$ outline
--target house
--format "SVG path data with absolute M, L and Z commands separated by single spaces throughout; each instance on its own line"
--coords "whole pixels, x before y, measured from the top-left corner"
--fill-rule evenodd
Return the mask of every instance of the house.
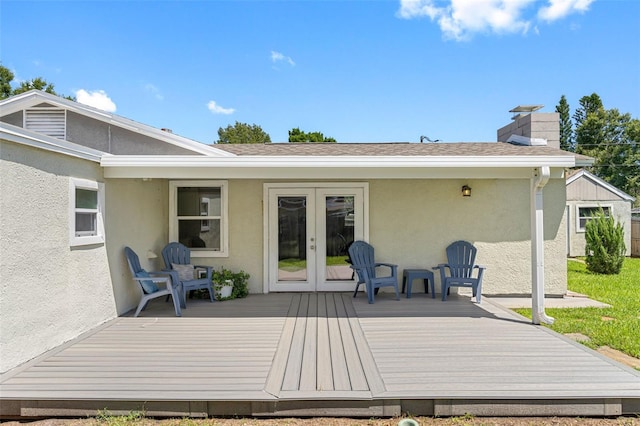
M 483 289 L 486 294 L 533 294 L 533 323 L 548 321 L 544 313 L 543 295 L 560 296 L 566 293 L 566 262 L 565 169 L 590 164 L 591 159 L 560 150 L 531 132 L 531 126 L 512 134 L 508 142 L 476 143 L 418 143 L 206 145 L 110 113 L 38 91 L 31 91 L 0 101 L 0 268 L 3 284 L 0 288 L 1 319 L 0 372 L 7 371 L 136 307 L 140 297 L 131 279 L 122 251 L 125 246 L 133 247 L 147 269 L 161 269 L 159 253 L 167 242 L 178 240 L 191 247 L 198 263 L 249 272 L 251 293 L 353 291 L 351 271 L 338 261 L 349 241 L 361 238 L 374 244 L 378 258 L 399 264 L 399 268 L 429 268 L 445 260 L 445 247 L 454 240 L 466 239 L 478 247 L 478 262 L 487 266 Z M 536 122 L 537 113 L 520 111 L 514 122 Z M 462 186 L 471 187 L 471 196 L 462 196 Z
M 627 257 L 631 255 L 631 224 L 632 208 L 635 198 L 627 194 L 605 181 L 584 169 L 574 170 L 567 174 L 566 184 L 567 190 L 567 253 L 569 257 L 584 256 L 586 243 L 585 239 L 586 223 L 601 207 L 607 216 L 613 216 L 614 220 L 622 225 L 624 232 L 624 239 Z

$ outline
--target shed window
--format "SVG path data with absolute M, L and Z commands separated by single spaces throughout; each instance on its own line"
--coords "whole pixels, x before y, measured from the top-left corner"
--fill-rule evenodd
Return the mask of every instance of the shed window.
M 611 211 L 611 206 L 578 206 L 578 213 L 577 217 L 578 219 L 577 228 L 578 232 L 585 232 L 587 222 L 595 217 L 600 209 L 602 209 L 606 217 L 610 217 Z

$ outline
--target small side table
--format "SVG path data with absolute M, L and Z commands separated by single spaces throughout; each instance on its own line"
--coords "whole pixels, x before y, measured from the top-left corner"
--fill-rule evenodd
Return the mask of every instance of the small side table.
M 432 298 L 435 298 L 435 290 L 434 275 L 431 271 L 424 269 L 404 269 L 403 276 L 402 293 L 406 292 L 405 291 L 405 285 L 407 288 L 407 298 L 411 298 L 412 284 L 414 279 L 424 279 L 425 293 L 428 293 L 428 280 L 431 288 L 431 294 Z

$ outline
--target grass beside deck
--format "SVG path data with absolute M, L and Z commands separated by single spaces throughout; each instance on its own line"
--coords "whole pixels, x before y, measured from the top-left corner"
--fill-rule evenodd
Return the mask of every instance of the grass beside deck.
M 640 289 L 640 258 L 626 258 L 621 273 L 617 275 L 607 275 L 595 274 L 588 271 L 585 264 L 574 260 L 568 260 L 568 290 L 584 294 L 593 299 L 609 304 L 611 308 L 577 308 L 547 309 L 547 313 L 555 319 L 555 323 L 548 327 L 561 334 L 578 333 L 588 336 L 590 340 L 582 342 L 587 346 L 595 349 L 602 346 L 608 346 L 636 358 L 640 358 Z M 531 317 L 531 309 L 515 309 L 520 314 Z

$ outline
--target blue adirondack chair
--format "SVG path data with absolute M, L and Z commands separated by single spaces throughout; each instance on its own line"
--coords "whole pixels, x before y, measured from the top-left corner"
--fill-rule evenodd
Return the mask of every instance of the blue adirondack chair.
M 483 273 L 486 268 L 483 266 L 474 264 L 477 251 L 476 247 L 470 243 L 465 241 L 455 241 L 446 248 L 447 259 L 448 263 L 439 265 L 433 269 L 439 269 L 441 278 L 442 288 L 442 301 L 446 300 L 450 287 L 463 287 L 472 288 L 472 294 L 476 299 L 477 303 L 481 303 L 481 294 Z M 474 278 L 473 274 L 475 269 L 479 270 Z M 449 273 L 445 273 L 448 269 Z
M 174 305 L 176 316 L 181 317 L 180 301 L 181 297 L 181 286 L 179 282 L 172 280 L 168 274 L 163 272 L 148 272 L 143 269 L 140 264 L 139 258 L 135 252 L 129 247 L 125 247 L 124 252 L 133 278 L 138 284 L 142 292 L 142 297 L 135 313 L 133 317 L 138 317 L 141 311 L 145 309 L 149 301 L 156 298 L 164 296 L 171 297 Z M 156 284 L 163 283 L 166 288 L 162 289 Z
M 191 265 L 190 250 L 182 244 L 177 242 L 171 242 L 163 248 L 162 255 L 165 265 L 164 271 L 171 274 L 174 280 L 180 283 L 182 287 L 181 296 L 181 307 L 186 308 L 186 295 L 193 290 L 204 289 L 208 290 L 211 302 L 215 302 L 212 279 L 213 267 L 207 266 Z M 195 277 L 196 270 L 202 270 L 206 271 L 206 276 L 202 278 Z
M 371 245 L 363 241 L 355 241 L 350 246 L 348 250 L 352 269 L 354 269 L 358 277 L 354 297 L 356 296 L 358 289 L 361 284 L 365 284 L 369 303 L 374 303 L 374 295 L 380 287 L 393 287 L 396 295 L 396 300 L 399 300 L 399 296 L 397 272 L 397 265 L 387 263 L 375 262 L 374 249 Z M 389 268 L 390 275 L 379 276 L 376 268 L 383 267 Z

